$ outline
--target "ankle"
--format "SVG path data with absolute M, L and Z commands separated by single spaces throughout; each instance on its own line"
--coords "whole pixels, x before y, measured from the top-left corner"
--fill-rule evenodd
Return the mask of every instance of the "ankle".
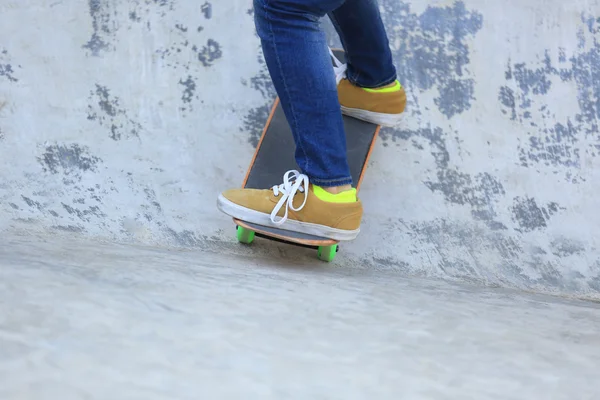
M 394 81 L 385 85 L 370 89 L 368 88 L 363 88 L 365 91 L 373 93 L 385 93 L 398 92 L 402 90 L 402 86 L 397 79 Z
M 338 194 L 343 192 L 346 191 L 352 190 L 352 186 L 349 183 L 348 185 L 329 187 L 322 187 L 324 190 L 332 194 Z
M 379 86 L 375 89 L 380 89 L 391 88 L 396 86 L 396 81 L 394 81 L 390 83 L 382 86 Z
M 349 185 L 338 186 L 332 187 L 321 187 L 313 184 L 313 192 L 316 197 L 323 201 L 331 203 L 352 203 L 357 201 L 356 189 Z

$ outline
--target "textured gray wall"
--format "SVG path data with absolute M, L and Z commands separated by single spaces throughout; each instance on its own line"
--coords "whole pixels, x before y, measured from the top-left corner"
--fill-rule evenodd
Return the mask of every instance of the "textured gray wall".
M 363 232 L 352 246 L 344 246 L 338 258 L 341 265 L 354 262 L 422 275 L 481 281 L 493 284 L 600 298 L 599 184 L 600 180 L 600 34 L 599 1 L 536 0 L 495 2 L 407 1 L 379 0 L 401 79 L 409 98 L 406 122 L 400 129 L 383 129 L 361 192 L 365 205 Z M 221 241 L 235 242 L 232 222 L 216 210 L 216 196 L 222 189 L 240 185 L 274 95 L 255 34 L 250 1 L 116 0 L 63 1 L 5 0 L 0 3 L 0 230 L 71 231 L 91 237 L 167 245 L 219 248 Z M 282 245 L 263 251 L 312 257 Z M 323 23 L 334 45 L 339 43 L 327 21 Z M 244 252 L 260 252 L 261 245 Z

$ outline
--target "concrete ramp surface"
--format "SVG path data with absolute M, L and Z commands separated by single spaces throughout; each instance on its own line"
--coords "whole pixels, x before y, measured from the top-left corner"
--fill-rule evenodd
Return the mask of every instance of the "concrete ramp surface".
M 202 365 L 212 371 L 202 378 L 232 377 L 217 357 L 234 348 L 243 353 L 244 340 L 238 337 L 213 342 L 210 335 L 249 329 L 273 347 L 237 360 L 233 380 L 246 391 L 215 392 L 213 397 L 296 398 L 398 398 L 401 388 L 391 383 L 400 358 L 415 379 L 431 373 L 444 381 L 413 381 L 433 391 L 407 391 L 413 398 L 598 399 L 591 372 L 598 364 L 598 310 L 593 302 L 600 300 L 600 11 L 600 1 L 514 0 L 500 2 L 379 0 L 400 78 L 409 96 L 405 123 L 396 129 L 382 129 L 360 192 L 366 208 L 360 237 L 342 249 L 333 264 L 321 263 L 311 251 L 261 240 L 249 247 L 236 243 L 233 221 L 215 209 L 218 192 L 241 184 L 275 95 L 254 29 L 252 1 L 114 0 L 1 0 L 0 9 L 0 398 L 199 398 L 189 371 Z M 286 380 L 274 386 L 243 374 L 311 373 L 319 364 L 355 377 L 374 359 L 363 379 L 344 392 L 342 374 L 326 383 Z M 65 392 L 58 370 L 77 371 L 67 382 L 91 379 L 81 363 L 101 365 L 103 387 L 83 384 Z M 326 339 L 298 334 L 336 324 L 341 317 L 339 337 L 330 332 Z M 148 358 L 129 375 L 115 366 L 144 352 Z M 220 325 L 212 313 L 202 326 L 203 307 L 212 307 L 236 323 Z M 462 332 L 461 353 L 439 353 L 453 346 L 446 332 Z M 280 307 L 264 319 L 250 311 L 235 311 L 244 304 L 248 307 Z M 177 358 L 201 343 L 212 350 L 177 363 Z M 113 392 L 121 378 L 141 385 L 139 391 Z M 322 20 L 332 47 L 341 47 L 331 24 Z M 417 305 L 401 293 L 411 293 L 424 307 L 418 317 L 409 317 Z M 291 342 L 282 339 L 279 323 L 294 327 Z M 558 296 L 540 306 L 528 293 Z M 455 290 L 465 304 L 444 308 Z M 450 314 L 447 324 L 427 325 L 430 319 Z M 103 346 L 126 358 L 103 359 Z M 355 304 L 327 315 L 333 302 Z M 244 280 L 259 282 L 256 291 L 239 288 Z M 363 358 L 350 360 L 348 352 L 359 347 Z M 310 310 L 300 311 L 297 301 L 309 299 Z M 312 344 L 288 350 L 303 337 Z M 52 358 L 63 351 L 72 352 L 74 358 Z M 521 387 L 511 372 L 517 369 L 524 380 Z M 394 352 L 385 347 L 401 336 Z M 475 286 L 463 293 L 454 284 Z M 259 336 L 259 324 L 273 336 Z M 580 299 L 562 307 L 564 297 Z M 122 247 L 127 256 L 109 256 Z M 364 328 L 370 320 L 382 330 Z M 280 352 L 291 364 L 272 357 Z M 183 318 L 170 321 L 169 310 Z M 381 383 L 381 392 L 367 390 Z M 154 381 L 147 387 L 137 378 Z M 413 348 L 412 359 L 402 349 Z M 312 356 L 300 354 L 310 346 Z
M 385 0 L 380 2 L 401 80 L 409 96 L 405 125 L 397 129 L 383 129 L 364 183 L 365 218 L 360 238 L 340 254 L 339 265 L 355 263 L 419 275 L 473 280 L 498 285 L 594 297 L 600 292 L 600 254 L 597 231 L 600 221 L 598 211 L 600 86 L 599 1 L 515 1 L 484 5 L 478 1 L 410 2 Z M 212 242 L 235 240 L 230 220 L 216 211 L 216 197 L 223 189 L 240 185 L 275 95 L 261 55 L 250 2 L 132 1 L 47 2 L 18 0 L 0 3 L 2 41 L 0 51 L 0 228 L 71 232 L 86 236 L 125 241 L 205 248 Z M 323 22 L 333 45 L 340 45 L 327 20 Z

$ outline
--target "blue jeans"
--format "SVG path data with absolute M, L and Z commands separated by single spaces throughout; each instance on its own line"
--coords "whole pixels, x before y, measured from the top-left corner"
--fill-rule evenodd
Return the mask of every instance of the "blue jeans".
M 254 7 L 256 28 L 261 41 L 266 63 L 276 91 L 293 134 L 296 146 L 295 157 L 301 172 L 307 175 L 312 183 L 321 186 L 339 186 L 353 183 L 346 156 L 346 139 L 335 79 L 325 34 L 320 30 L 319 19 L 328 15 L 339 35 L 346 54 L 348 66 L 347 78 L 357 86 L 372 88 L 395 82 L 396 74 L 387 37 L 376 0 L 254 0 Z

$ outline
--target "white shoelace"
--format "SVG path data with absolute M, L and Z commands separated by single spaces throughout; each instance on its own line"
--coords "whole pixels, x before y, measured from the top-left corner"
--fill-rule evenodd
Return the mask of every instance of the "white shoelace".
M 336 78 L 336 85 L 339 85 L 340 81 L 346 77 L 347 68 L 347 64 L 346 63 L 342 63 L 334 54 L 331 48 L 329 48 L 329 52 L 331 56 L 333 59 L 335 65 L 333 67 Z
M 309 177 L 296 170 L 291 170 L 286 172 L 284 175 L 283 183 L 272 187 L 275 196 L 277 197 L 281 194 L 282 196 L 271 213 L 271 220 L 274 224 L 281 225 L 288 219 L 288 210 L 298 211 L 302 209 L 306 203 L 308 196 L 308 191 Z M 294 197 L 298 191 L 304 194 L 304 201 L 298 208 L 294 208 L 293 203 Z M 285 204 L 285 211 L 284 216 L 277 220 L 277 213 Z

